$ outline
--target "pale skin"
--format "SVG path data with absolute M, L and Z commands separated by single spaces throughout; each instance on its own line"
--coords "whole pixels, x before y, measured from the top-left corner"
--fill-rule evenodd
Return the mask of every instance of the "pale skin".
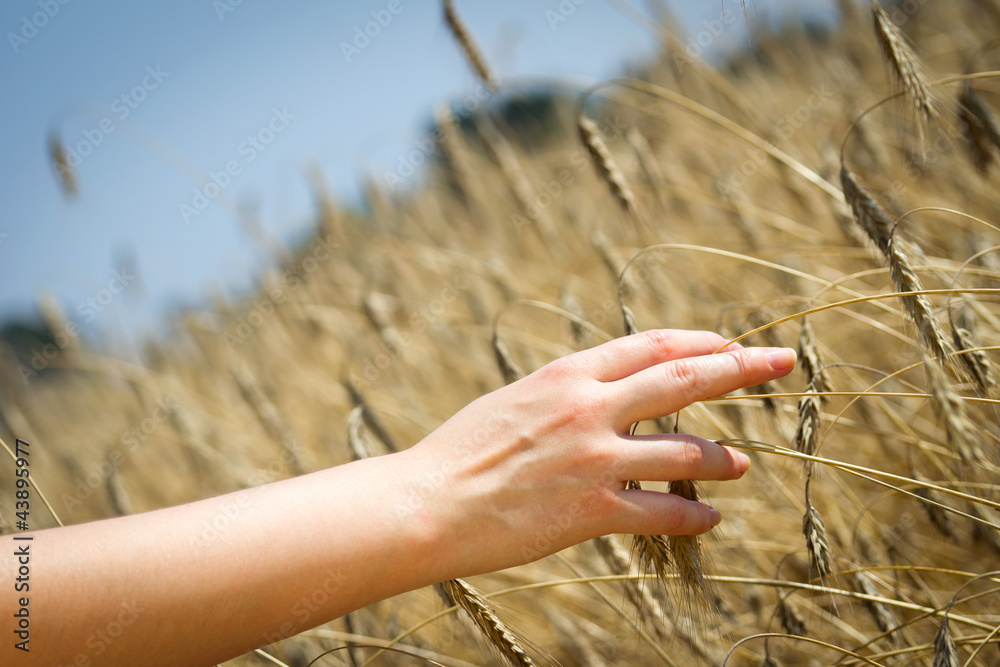
M 412 448 L 211 499 L 147 513 L 36 532 L 31 543 L 30 654 L 14 649 L 11 618 L 17 608 L 15 544 L 11 536 L 0 537 L 0 665 L 213 665 L 336 618 L 370 603 L 444 580 L 519 566 L 597 536 L 609 534 L 701 534 L 716 526 L 721 516 L 706 505 L 657 491 L 625 489 L 625 481 L 734 480 L 745 474 L 750 460 L 742 453 L 692 435 L 629 436 L 632 423 L 678 412 L 691 403 L 784 376 L 795 366 L 795 351 L 783 348 L 728 348 L 714 355 L 727 342 L 715 333 L 660 330 L 633 335 L 557 360 L 523 379 L 474 401 Z M 203 535 L 213 521 L 224 529 Z

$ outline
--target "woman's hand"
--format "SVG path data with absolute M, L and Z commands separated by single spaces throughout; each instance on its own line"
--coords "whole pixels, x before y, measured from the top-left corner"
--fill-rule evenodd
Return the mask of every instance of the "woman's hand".
M 476 400 L 411 449 L 172 508 L 33 533 L 32 542 L 31 626 L 34 632 L 30 656 L 14 649 L 12 641 L 0 644 L 0 664 L 87 664 L 168 666 L 214 664 L 313 627 L 378 600 L 448 579 L 522 564 L 596 536 L 613 532 L 694 534 L 708 530 L 719 519 L 707 506 L 658 492 L 625 489 L 625 480 L 732 479 L 743 475 L 749 462 L 743 455 L 693 436 L 628 436 L 631 423 L 673 413 L 695 401 L 786 375 L 795 363 L 792 350 L 734 349 L 712 355 L 726 340 L 706 332 L 652 331 L 623 338 L 554 362 L 522 380 Z M 0 558 L 0 580 L 13 581 L 18 565 L 15 558 Z M 0 615 L 12 619 L 15 599 L 0 597 Z M 0 553 L 15 554 L 13 537 L 0 535 Z M 96 640 L 109 628 L 118 628 L 112 643 Z
M 435 532 L 440 540 L 440 573 L 448 578 L 492 571 L 535 560 L 585 540 L 608 533 L 659 534 L 700 534 L 720 522 L 719 513 L 704 504 L 657 491 L 625 489 L 625 480 L 666 481 L 683 479 L 726 480 L 742 477 L 750 463 L 744 454 L 692 435 L 629 436 L 632 423 L 674 413 L 694 402 L 784 376 L 795 366 L 795 352 L 787 348 L 730 348 L 713 355 L 727 340 L 710 332 L 656 330 L 622 338 L 553 362 L 528 376 L 471 403 L 413 448 L 397 456 L 405 471 L 406 498 L 396 511 Z

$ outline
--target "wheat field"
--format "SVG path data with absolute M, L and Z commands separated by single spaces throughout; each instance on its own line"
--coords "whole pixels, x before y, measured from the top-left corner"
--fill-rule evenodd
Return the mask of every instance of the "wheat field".
M 546 91 L 493 77 L 457 7 L 446 1 L 442 19 L 493 97 L 476 110 L 441 100 L 430 157 L 414 187 L 377 174 L 366 182 L 364 210 L 341 206 L 315 172 L 316 235 L 301 247 L 274 248 L 279 269 L 262 272 L 254 295 L 183 314 L 172 333 L 146 344 L 141 366 L 83 346 L 63 348 L 44 372 L 25 383 L 17 351 L 3 349 L 1 416 L 5 443 L 21 437 L 33 444 L 32 474 L 62 523 L 76 523 L 184 503 L 411 446 L 470 401 L 566 353 L 650 327 L 710 329 L 747 344 L 797 346 L 800 366 L 787 379 L 696 405 L 638 430 L 681 430 L 744 448 L 754 464 L 742 482 L 671 488 L 708 499 L 727 520 L 702 541 L 609 536 L 519 567 L 386 600 L 228 663 L 233 665 L 494 664 L 632 665 L 1000 665 L 1000 539 L 996 359 L 1000 343 L 1000 180 L 999 80 L 1000 3 L 995 0 L 861 5 L 844 0 L 836 28 L 754 32 L 749 49 L 715 69 L 689 54 L 688 43 L 666 14 L 656 17 L 663 44 L 659 58 L 585 92 L 557 84 Z M 4 533 L 12 530 L 12 474 L 0 475 Z M 40 308 L 52 332 L 66 325 L 57 305 Z M 228 524 L 225 517 L 202 533 L 208 541 Z

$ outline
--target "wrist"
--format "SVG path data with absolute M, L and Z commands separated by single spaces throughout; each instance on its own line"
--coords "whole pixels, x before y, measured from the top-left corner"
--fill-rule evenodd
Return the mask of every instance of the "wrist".
M 425 456 L 414 447 L 404 451 L 370 460 L 383 462 L 390 469 L 379 476 L 381 485 L 386 485 L 386 477 L 393 479 L 391 499 L 386 505 L 387 521 L 399 535 L 399 543 L 404 551 L 401 562 L 406 564 L 406 569 L 422 579 L 412 583 L 411 588 L 417 588 L 459 576 L 461 568 L 457 558 L 459 535 L 454 525 L 455 509 L 449 505 L 448 475 L 450 471 L 449 462 L 441 462 Z

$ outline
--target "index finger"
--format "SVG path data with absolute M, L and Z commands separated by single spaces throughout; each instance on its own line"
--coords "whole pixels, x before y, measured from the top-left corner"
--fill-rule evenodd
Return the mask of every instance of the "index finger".
M 586 351 L 578 353 L 583 364 L 594 378 L 603 382 L 616 381 L 651 367 L 671 360 L 694 356 L 709 355 L 727 344 L 727 339 L 714 332 L 704 331 L 654 329 L 619 338 Z M 741 349 L 738 344 L 725 349 Z
M 737 350 L 674 360 L 645 369 L 612 384 L 611 409 L 617 409 L 616 426 L 620 432 L 634 422 L 652 419 L 676 412 L 692 403 L 781 377 L 789 373 L 795 365 L 796 352 L 789 348 L 746 348 Z

